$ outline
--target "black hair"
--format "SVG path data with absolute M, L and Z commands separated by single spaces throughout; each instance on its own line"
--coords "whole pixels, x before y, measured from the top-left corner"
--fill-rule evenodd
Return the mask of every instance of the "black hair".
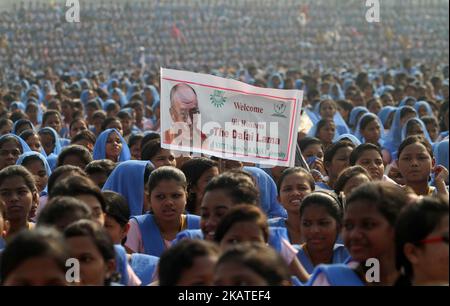
M 259 207 L 251 205 L 238 205 L 231 208 L 220 221 L 215 231 L 214 240 L 215 242 L 220 243 L 224 237 L 233 225 L 240 222 L 255 222 L 258 226 L 263 234 L 264 242 L 268 243 L 269 231 L 268 222 L 266 216 Z
M 347 168 L 340 173 L 335 183 L 334 188 L 335 193 L 338 195 L 342 192 L 345 186 L 350 179 L 356 176 L 361 175 L 365 175 L 369 180 L 373 180 L 372 179 L 368 171 L 363 167 L 359 165 L 355 165 Z
M 352 103 L 347 100 L 339 100 L 336 102 L 339 107 L 345 110 L 350 112 L 353 108 L 354 107 Z
M 49 193 L 50 193 L 59 178 L 63 175 L 67 173 L 71 173 L 74 175 L 87 177 L 87 175 L 84 170 L 83 170 L 76 166 L 70 165 L 65 165 L 58 167 L 53 171 L 48 180 L 47 189 Z
M 244 244 L 239 244 L 229 249 L 222 254 L 216 266 L 216 271 L 221 264 L 232 263 L 244 266 L 259 275 L 266 280 L 269 286 L 279 286 L 284 284 L 284 282 L 289 282 L 290 278 L 289 270 L 283 258 L 273 249 L 261 243 L 242 243 Z
M 20 142 L 15 136 L 11 135 L 5 135 L 1 137 L 0 142 L 0 148 L 6 143 L 12 141 L 17 145 L 21 153 L 23 153 L 23 149 L 21 144 Z
M 111 260 L 115 260 L 115 255 L 116 255 L 113 242 L 111 238 L 102 226 L 95 222 L 90 220 L 79 220 L 68 227 L 64 232 L 64 236 L 66 239 L 74 237 L 86 237 L 90 238 L 102 256 L 105 262 L 107 262 Z M 105 279 L 105 285 L 109 285 L 112 280 L 114 280 L 112 276 L 111 279 Z
M 305 137 L 299 141 L 299 146 L 302 153 L 303 153 L 304 150 L 311 145 L 319 145 L 322 147 L 323 147 L 322 143 L 319 138 L 313 137 Z
M 58 156 L 57 163 L 57 167 L 64 165 L 65 158 L 71 155 L 75 155 L 80 158 L 82 162 L 86 165 L 90 163 L 93 159 L 91 154 L 88 149 L 83 146 L 74 144 L 73 144 L 64 148 Z
M 352 191 L 346 202 L 346 209 L 348 210 L 351 205 L 362 204 L 360 203 L 368 204 L 375 206 L 379 213 L 384 216 L 391 226 L 395 226 L 397 218 L 401 210 L 407 204 L 407 198 L 405 193 L 400 186 L 387 182 L 379 181 L 366 183 Z
M 28 130 L 33 129 L 33 126 L 30 120 L 26 119 L 20 119 L 15 122 L 15 129 L 17 133 L 18 129 L 19 131 L 21 127 L 25 125 L 29 125 L 30 128 L 25 130 Z
M 187 183 L 186 178 L 183 172 L 175 167 L 168 166 L 164 166 L 159 168 L 152 171 L 148 180 L 148 190 L 150 195 L 153 189 L 163 180 L 175 180 L 185 191 L 187 188 Z
M 86 140 L 91 143 L 94 144 L 95 144 L 96 140 L 96 137 L 94 133 L 89 130 L 82 130 L 73 137 L 71 139 L 71 144 L 74 144 L 79 141 Z
M 142 140 L 141 144 L 142 148 L 149 142 L 155 139 L 161 139 L 161 137 L 159 133 L 154 132 L 150 132 L 150 133 L 145 134 Z
M 218 258 L 220 252 L 218 246 L 210 242 L 202 240 L 196 240 L 186 239 L 181 241 L 164 252 L 161 256 L 158 265 L 159 286 L 176 286 L 183 272 L 192 267 L 196 258 L 207 256 L 217 256 Z
M 34 135 L 39 136 L 37 132 L 33 130 L 26 130 L 22 132 L 19 137 L 26 142 L 29 137 Z
M 143 160 L 150 160 L 152 159 L 162 150 L 161 145 L 161 141 L 158 137 L 158 139 L 154 139 L 150 141 L 149 141 L 142 147 L 141 158 Z
M 404 253 L 404 247 L 406 243 L 410 243 L 420 247 L 420 241 L 424 239 L 438 227 L 441 221 L 444 217 L 449 215 L 449 205 L 448 198 L 440 197 L 422 197 L 418 202 L 408 206 L 403 210 L 398 218 L 396 226 L 396 265 L 399 270 L 403 268 L 404 275 L 411 281 L 413 276 L 413 269 L 411 264 Z
M 364 152 L 373 150 L 377 152 L 380 156 L 382 159 L 383 157 L 382 152 L 379 146 L 375 145 L 371 143 L 365 143 L 358 146 L 354 149 L 350 155 L 350 165 L 353 166 L 356 164 L 357 160 L 361 157 Z
M 42 121 L 43 124 L 47 121 L 50 116 L 55 115 L 60 119 L 61 122 L 62 120 L 62 118 L 60 113 L 56 110 L 49 110 L 47 111 L 43 114 Z
M 336 126 L 333 120 L 331 119 L 322 119 L 317 123 L 317 127 L 316 134 L 313 136 L 317 137 L 321 129 L 327 125 L 325 124 L 331 124 L 335 126 L 336 128 Z
M 109 117 L 107 118 L 106 118 L 104 122 L 102 124 L 102 129 L 103 131 L 106 130 L 108 125 L 113 122 L 116 121 L 120 122 L 120 120 L 115 117 Z
M 129 139 L 128 143 L 128 147 L 130 148 L 139 142 L 141 142 L 144 137 L 142 134 L 132 134 Z
M 218 176 L 213 178 L 207 185 L 205 189 L 205 194 L 210 191 L 221 190 L 225 192 L 229 196 L 234 205 L 241 204 L 249 204 L 259 206 L 259 192 L 252 179 L 250 174 L 250 178 L 243 178 L 241 173 L 240 175 L 231 172 L 225 172 Z
M 16 176 L 23 178 L 25 184 L 31 192 L 36 192 L 37 190 L 35 183 L 34 177 L 33 176 L 24 166 L 20 165 L 11 165 L 0 170 L 0 186 L 2 185 L 4 181 Z
M 53 260 L 61 271 L 65 274 L 66 270 L 66 261 L 69 257 L 69 253 L 67 247 L 61 234 L 52 228 L 37 228 L 32 231 L 22 231 L 13 237 L 4 250 L 1 255 L 0 266 L 0 278 L 2 283 L 5 283 L 11 273 L 29 259 L 40 257 L 45 257 Z
M 377 117 L 378 119 L 377 115 L 369 113 L 371 115 L 367 115 L 359 121 L 359 128 L 360 130 L 364 130 L 368 124 L 369 124 L 374 121 L 377 121 L 378 123 Z
M 426 127 L 431 124 L 439 128 L 439 124 L 437 119 L 433 116 L 425 116 L 421 118 L 420 118 L 425 125 L 425 127 Z
M 417 114 L 415 110 L 412 106 L 406 105 L 400 110 L 400 119 L 404 118 L 406 115 L 410 114 L 414 113 L 412 114 Z
M 427 151 L 432 159 L 434 158 L 432 146 L 431 145 L 425 137 L 418 135 L 413 135 L 408 137 L 399 145 L 397 157 L 399 159 L 402 152 L 405 148 L 406 146 L 417 143 L 423 145 L 427 150 Z
M 300 174 L 307 179 L 309 185 L 312 191 L 316 190 L 315 189 L 315 181 L 313 177 L 310 172 L 303 168 L 299 167 L 293 167 L 285 169 L 282 173 L 277 183 L 277 191 L 279 196 L 281 188 L 283 182 L 286 177 L 292 174 Z
M 205 172 L 210 169 L 214 167 L 219 167 L 218 163 L 210 159 L 203 157 L 198 158 L 194 158 L 185 162 L 180 169 L 185 175 L 187 180 L 187 186 L 188 198 L 186 208 L 187 211 L 192 212 L 195 208 L 196 195 L 191 191 L 196 185 L 198 181 L 203 174 Z
M 347 140 L 344 139 L 332 144 L 332 145 L 329 146 L 324 153 L 324 163 L 331 163 L 332 159 L 341 148 L 351 147 L 353 150 L 355 147 L 355 146 L 351 141 Z
M 109 176 L 116 166 L 116 165 L 117 164 L 110 160 L 106 159 L 103 159 L 99 160 L 94 160 L 89 163 L 84 169 L 87 174 L 90 175 L 97 173 L 102 173 L 106 175 L 107 176 Z
M 49 199 L 58 196 L 70 196 L 75 197 L 79 195 L 90 195 L 94 197 L 98 200 L 101 205 L 102 211 L 105 212 L 105 200 L 98 186 L 91 180 L 87 177 L 81 176 L 72 176 L 67 178 L 66 178 L 61 181 L 57 182 L 49 193 Z
M 116 192 L 110 191 L 103 191 L 102 193 L 106 203 L 105 210 L 105 214 L 114 219 L 120 226 L 124 227 L 128 222 L 130 218 L 130 211 L 128 203 L 126 199 L 120 194 Z
M 69 127 L 69 131 L 71 129 L 73 125 L 77 122 L 83 122 L 86 126 L 87 128 L 88 126 L 88 125 L 86 121 L 87 120 L 85 120 L 81 117 L 75 117 L 70 123 Z
M 7 124 L 11 125 L 12 128 L 13 124 L 13 121 L 7 118 L 4 118 L 0 119 L 0 129 L 7 125 Z
M 42 210 L 39 215 L 37 221 L 37 226 L 55 226 L 59 225 L 63 227 L 59 230 L 64 230 L 69 224 L 82 219 L 92 220 L 92 213 L 90 207 L 82 201 L 76 198 L 67 196 L 57 196 L 49 200 L 49 201 Z
M 98 110 L 94 112 L 92 116 L 93 119 L 96 119 L 101 117 L 102 119 L 106 119 L 107 117 L 107 115 L 105 111 L 101 110 Z
M 315 205 L 325 208 L 328 213 L 336 222 L 339 227 L 342 223 L 343 213 L 343 206 L 341 202 L 335 194 L 331 192 L 327 192 L 322 190 L 319 190 L 305 196 L 299 209 L 300 213 L 300 216 L 302 216 L 307 207 Z
M 28 119 L 28 116 L 21 110 L 15 110 L 10 116 L 11 121 L 14 122 L 15 122 L 22 119 Z

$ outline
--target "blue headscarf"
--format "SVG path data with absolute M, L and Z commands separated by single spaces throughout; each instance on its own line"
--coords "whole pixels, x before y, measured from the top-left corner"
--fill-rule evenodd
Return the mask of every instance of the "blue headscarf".
M 308 116 L 313 124 L 317 124 L 320 120 L 320 116 L 317 114 L 312 110 L 305 106 L 304 111 Z
M 449 141 L 448 139 L 440 142 L 435 145 L 434 151 L 434 155 L 436 160 L 436 164 L 438 165 L 442 165 L 448 169 L 449 169 Z
M 130 160 L 131 156 L 131 155 L 130 151 L 126 142 L 119 132 L 115 129 L 107 129 L 100 134 L 97 139 L 93 150 L 93 159 L 96 160 L 105 159 L 106 157 L 106 145 L 108 137 L 112 132 L 114 132 L 118 135 L 120 139 L 122 144 L 122 148 L 119 157 L 118 161 L 121 162 Z
M 356 147 L 360 145 L 361 145 L 361 141 L 355 136 L 352 134 L 343 134 L 338 137 L 332 142 L 338 142 L 344 139 L 351 141 L 355 146 Z
M 39 153 L 34 151 L 28 151 L 30 152 L 23 153 L 23 154 L 19 156 L 19 158 L 16 163 L 18 165 L 22 165 L 24 160 L 28 157 L 31 156 L 36 156 L 42 161 L 48 177 L 51 175 L 52 171 L 46 157 Z M 40 196 L 46 195 L 48 194 L 47 187 L 46 185 L 44 189 L 41 193 Z
M 380 137 L 378 141 L 381 144 L 383 141 L 385 136 L 383 123 L 381 121 L 378 116 L 372 113 L 365 113 L 365 114 L 361 116 L 358 122 L 357 127 L 355 132 L 355 136 L 362 142 L 365 142 L 365 140 L 361 133 L 361 126 L 360 126 L 363 119 L 363 118 L 370 117 L 374 118 L 379 124 L 380 126 Z
M 84 78 L 79 81 L 80 86 L 83 91 L 88 90 L 92 87 L 91 86 L 89 80 L 85 78 Z
M 248 84 L 254 84 L 254 81 L 256 81 L 252 78 L 247 69 L 241 69 L 237 71 L 235 79 L 240 80 L 241 75 L 244 75 L 244 82 Z
M 84 106 L 85 105 L 89 102 L 89 91 L 91 90 L 87 89 L 86 89 L 81 92 L 80 99 Z
M 23 139 L 16 135 L 11 133 L 7 133 L 9 134 L 5 134 L 1 136 L 0 137 L 0 141 L 4 138 L 8 136 L 11 136 L 17 139 L 20 144 L 22 148 L 22 154 L 32 151 L 29 147 L 28 145 Z
M 18 125 L 28 123 L 31 125 L 32 129 L 33 130 L 34 130 L 34 126 L 30 120 L 26 119 L 20 119 L 18 120 L 13 124 L 12 133 L 17 135 L 17 131 L 16 130 Z
M 49 127 L 44 127 L 39 130 L 39 132 L 45 131 L 49 131 L 53 136 L 55 140 L 55 146 L 52 152 L 47 156 L 49 156 L 52 154 L 58 156 L 62 149 L 61 140 L 58 134 L 53 128 Z
M 128 101 L 130 100 L 134 93 L 138 92 L 138 85 L 136 84 L 130 84 L 127 88 L 127 92 L 126 97 Z
M 274 88 L 273 80 L 274 78 L 278 78 L 279 80 L 279 84 L 277 88 L 278 89 L 284 89 L 284 81 L 282 75 L 279 73 L 274 73 L 269 77 L 268 82 L 268 87 L 270 88 Z
M 118 193 L 127 199 L 131 216 L 141 215 L 143 214 L 144 192 L 144 177 L 145 169 L 149 161 L 128 160 L 117 165 L 108 178 L 102 189 L 103 191 L 110 190 Z
M 348 78 L 344 80 L 343 86 L 343 90 L 346 91 L 350 86 L 354 84 L 354 80 L 352 78 Z
M 43 102 L 44 96 L 41 90 L 38 85 L 35 84 L 31 86 L 30 91 L 35 91 L 38 95 L 38 99 L 41 104 L 42 100 Z M 29 91 L 27 94 L 28 95 Z
M 297 79 L 295 82 L 295 88 L 299 90 L 303 90 L 305 85 L 305 83 L 303 79 Z
M 10 104 L 10 110 L 13 111 L 13 108 L 18 109 L 24 112 L 25 112 L 26 107 L 24 103 L 19 101 L 15 101 Z
M 268 218 L 281 217 L 287 217 L 287 214 L 285 210 L 277 200 L 277 190 L 276 185 L 272 178 L 266 172 L 259 168 L 253 167 L 244 167 L 243 170 L 250 173 L 255 179 L 260 193 L 260 205 L 263 211 L 267 214 Z
M 388 134 L 386 137 L 384 146 L 390 153 L 392 155 L 397 151 L 400 144 L 401 144 L 402 138 L 402 126 L 400 126 L 401 121 L 400 117 L 402 110 L 406 107 L 410 108 L 412 111 L 416 112 L 412 107 L 408 106 L 404 106 L 402 107 L 398 107 L 396 111 L 395 112 L 393 122 L 390 129 Z M 417 112 L 416 115 L 417 117 Z
M 110 93 L 111 94 L 114 88 L 117 88 L 112 86 L 114 85 L 112 84 L 116 83 L 118 86 L 119 84 L 119 83 L 118 79 L 113 78 L 113 79 L 110 80 L 107 85 L 107 89 L 108 93 Z
M 342 134 L 346 134 L 350 133 L 350 130 L 347 125 L 345 121 L 342 117 L 340 113 L 336 107 L 336 111 L 333 117 L 333 120 L 335 124 L 336 128 L 336 135 L 338 136 Z M 323 101 L 328 100 L 332 100 L 330 96 L 325 96 L 323 100 L 317 103 L 314 108 L 314 112 L 319 120 L 321 119 L 320 111 L 320 107 Z M 315 124 L 317 123 L 313 121 L 314 125 Z
M 340 100 L 344 100 L 345 98 L 344 92 L 343 91 L 339 83 L 335 83 L 330 86 L 329 93 L 330 97 L 335 101 Z M 336 93 L 334 92 L 335 90 L 336 92 Z
M 389 116 L 392 112 L 396 111 L 397 107 L 391 106 L 386 106 L 382 108 L 378 114 L 378 118 L 379 117 L 381 122 L 383 125 L 384 128 Z
M 413 106 L 417 101 L 416 98 L 409 96 L 407 96 L 403 98 L 399 104 L 398 107 L 402 107 L 408 105 L 406 104 L 409 100 L 413 100 L 414 102 Z
M 117 105 L 117 102 L 115 100 L 111 99 L 107 99 L 103 104 L 103 110 L 106 111 L 110 104 L 111 105 Z
M 414 107 L 418 114 L 419 116 L 419 110 L 422 106 L 426 108 L 427 114 L 429 116 L 435 117 L 434 116 L 432 109 L 430 105 L 427 101 L 419 101 L 414 104 Z
M 357 106 L 352 109 L 349 116 L 349 125 L 354 128 L 354 126 L 355 128 L 357 123 L 356 121 L 358 116 L 361 112 L 366 113 L 370 111 L 365 107 L 363 106 Z
M 423 132 L 425 137 L 431 145 L 432 144 L 433 144 L 425 125 L 421 119 L 417 118 L 411 118 L 406 122 L 402 128 L 401 133 L 402 141 L 404 141 L 407 137 L 407 129 L 409 125 L 413 122 L 414 122 L 420 125 L 421 129 Z
M 37 116 L 37 120 L 38 124 L 41 124 L 42 122 L 43 115 L 43 111 L 41 106 L 38 100 L 34 98 L 28 98 L 30 99 L 26 99 L 25 103 L 24 101 L 26 107 L 25 108 L 25 113 L 28 106 L 33 104 L 36 105 L 36 106 L 38 110 Z
M 149 105 L 150 102 L 146 100 L 144 93 L 144 91 L 150 91 L 153 97 L 152 109 L 153 107 L 154 109 L 155 104 L 159 104 L 160 100 L 160 96 L 155 86 L 151 85 L 148 85 L 143 88 L 142 98 L 144 102 L 144 105 Z
M 114 88 L 111 93 L 109 99 L 110 97 L 112 100 L 112 96 L 115 92 L 116 93 L 119 95 L 120 105 L 122 107 L 127 104 L 127 99 L 125 95 L 121 89 L 119 88 Z
M 380 87 L 377 89 L 377 93 L 379 97 L 380 96 L 388 92 L 394 91 L 396 89 L 391 85 L 385 85 Z

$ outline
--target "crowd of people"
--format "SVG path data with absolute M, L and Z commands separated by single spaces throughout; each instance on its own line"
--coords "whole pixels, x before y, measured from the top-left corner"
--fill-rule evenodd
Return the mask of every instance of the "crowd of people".
M 364 10 L 353 1 L 337 1 L 331 13 L 323 1 L 154 1 L 111 4 L 104 2 L 82 6 L 81 23 L 74 25 L 64 23 L 57 5 L 18 6 L 0 18 L 0 69 L 3 73 L 0 89 L 0 285 L 117 285 L 134 286 L 231 285 L 235 286 L 448 285 L 448 230 L 449 224 L 448 161 L 449 113 L 448 39 L 448 14 L 441 9 L 449 4 L 445 1 L 419 1 L 409 7 L 402 1 L 382 5 L 382 24 L 361 26 L 357 13 Z M 257 87 L 304 90 L 301 114 L 312 124 L 306 128 L 300 121 L 297 150 L 302 162 L 294 167 L 261 168 L 257 165 L 207 156 L 198 157 L 182 156 L 161 147 L 159 66 L 167 66 L 239 79 Z M 380 263 L 379 279 L 368 278 L 366 261 L 375 259 Z M 76 259 L 80 264 L 80 276 L 67 279 L 68 259 Z
M 448 2 L 439 0 L 389 1 L 380 5 L 380 23 L 368 23 L 365 16 L 368 9 L 363 1 L 295 0 L 277 1 L 273 0 L 155 1 L 133 1 L 128 2 L 108 1 L 93 1 L 80 3 L 80 23 L 71 23 L 64 20 L 67 9 L 64 1 L 29 1 L 25 3 L 15 3 L 11 11 L 0 12 L 0 68 L 8 74 L 23 68 L 41 71 L 47 67 L 73 72 L 78 71 L 108 71 L 113 68 L 127 70 L 134 64 L 145 62 L 149 70 L 156 72 L 161 67 L 208 72 L 226 65 L 242 65 L 255 64 L 263 67 L 280 64 L 297 68 L 310 65 L 321 65 L 328 68 L 343 65 L 359 65 L 372 62 L 390 65 L 386 60 L 397 60 L 407 56 L 420 61 L 427 59 L 430 64 L 436 64 L 448 57 Z

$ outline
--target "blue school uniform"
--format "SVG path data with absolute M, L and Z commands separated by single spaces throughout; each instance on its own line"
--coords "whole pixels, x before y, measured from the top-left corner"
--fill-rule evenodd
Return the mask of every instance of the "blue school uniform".
M 159 262 L 159 257 L 154 256 L 150 255 L 137 253 L 133 253 L 131 256 L 130 266 L 141 281 L 141 286 L 145 286 L 150 284 L 154 277 L 155 272 Z
M 132 217 L 137 223 L 139 227 L 142 239 L 145 254 L 156 256 L 160 257 L 166 248 L 163 238 L 157 225 L 153 214 L 146 214 L 144 215 L 136 216 Z M 200 226 L 200 218 L 199 216 L 187 214 L 186 217 L 186 225 L 187 229 L 198 229 Z
M 340 244 L 335 244 L 333 248 L 333 251 L 332 264 L 336 264 L 343 263 L 347 260 L 350 255 L 344 245 Z M 311 261 L 304 248 L 304 245 L 301 245 L 298 254 L 297 252 L 297 257 L 302 264 L 305 269 L 309 274 L 313 273 L 315 267 Z
M 53 151 L 47 156 L 49 156 L 52 154 L 58 156 L 61 151 L 63 146 L 61 145 L 64 143 L 61 139 L 57 132 L 53 128 L 49 127 L 44 127 L 39 130 L 39 132 L 47 131 L 51 133 L 53 136 L 55 143 L 55 145 Z
M 267 214 L 268 218 L 281 217 L 287 217 L 287 212 L 277 200 L 277 190 L 276 185 L 272 178 L 263 170 L 259 168 L 253 167 L 243 167 L 243 170 L 250 173 L 256 180 L 260 194 L 260 203 L 262 210 Z
M 407 107 L 409 106 L 405 106 L 401 107 L 398 107 L 396 111 L 395 112 L 393 122 L 390 129 L 385 141 L 384 146 L 389 152 L 390 153 L 392 158 L 395 159 L 395 155 L 402 140 L 402 126 L 400 126 L 400 115 L 403 108 Z M 415 111 L 411 106 L 411 108 L 415 113 Z M 416 112 L 416 116 L 417 118 L 417 114 Z
M 367 113 L 370 111 L 365 107 L 361 106 L 357 106 L 352 109 L 349 115 L 349 120 L 348 118 L 349 125 L 353 128 L 355 128 L 357 123 L 357 118 L 360 113 Z
M 131 216 L 141 215 L 143 214 L 144 192 L 144 175 L 146 167 L 151 162 L 145 161 L 130 160 L 121 163 L 114 169 L 103 186 L 102 190 L 104 191 L 108 190 L 116 192 L 122 195 L 127 200 Z
M 3 238 L 0 237 L 0 252 L 5 248 L 6 244 L 6 243 Z
M 288 234 L 286 228 L 269 226 L 269 235 L 268 244 L 278 252 L 281 252 L 282 247 L 281 243 L 282 239 L 288 240 Z M 191 230 L 188 229 L 180 232 L 172 242 L 175 244 L 184 239 L 198 239 L 203 240 L 204 236 L 201 230 L 197 229 Z
M 363 281 L 359 277 L 351 268 L 344 264 L 335 264 L 327 265 L 323 264 L 316 267 L 314 271 L 307 284 L 307 286 L 311 286 L 315 281 L 319 275 L 324 274 L 328 282 L 332 286 L 364 286 Z
M 389 116 L 391 113 L 396 111 L 397 107 L 391 106 L 386 106 L 382 108 L 377 115 L 378 115 L 379 118 L 383 125 L 384 128 Z
M 114 132 L 118 135 L 120 139 L 122 144 L 122 148 L 119 157 L 118 161 L 120 162 L 127 161 L 131 159 L 131 153 L 126 142 L 119 132 L 115 129 L 108 129 L 104 131 L 98 136 L 98 137 L 94 146 L 93 153 L 93 158 L 94 160 L 98 160 L 105 159 L 106 157 L 106 144 L 110 133 Z
M 128 285 L 129 279 L 129 277 L 127 269 L 127 265 L 128 261 L 127 258 L 127 254 L 124 247 L 120 245 L 116 244 L 114 246 L 115 251 L 116 265 L 116 270 L 120 275 L 120 279 L 119 283 L 124 286 Z

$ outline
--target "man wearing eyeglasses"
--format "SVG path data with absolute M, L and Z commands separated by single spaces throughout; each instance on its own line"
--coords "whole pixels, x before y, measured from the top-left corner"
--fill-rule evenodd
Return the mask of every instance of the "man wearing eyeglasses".
M 190 86 L 184 83 L 181 83 L 176 85 L 171 89 L 170 98 L 171 105 L 169 110 L 173 124 L 171 129 L 165 131 L 165 143 L 172 143 L 176 138 L 178 144 L 181 139 L 183 144 L 189 143 L 192 146 L 191 142 L 194 137 L 194 133 L 198 133 L 200 135 L 202 143 L 206 139 L 206 135 L 202 133 L 194 123 L 195 115 L 200 115 L 197 96 L 195 90 Z M 178 124 L 182 122 L 182 126 Z

